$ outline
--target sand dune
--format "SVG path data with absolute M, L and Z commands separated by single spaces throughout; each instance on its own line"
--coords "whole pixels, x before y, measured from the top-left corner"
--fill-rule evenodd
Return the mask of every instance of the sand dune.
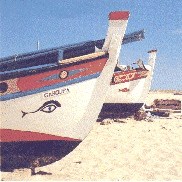
M 171 115 L 170 118 L 157 118 L 153 119 L 153 122 L 141 121 L 136 121 L 131 118 L 112 120 L 104 120 L 103 122 L 111 124 L 102 125 L 97 122 L 88 136 L 74 151 L 61 160 L 47 166 L 36 168 L 37 175 L 31 176 L 29 169 L 16 170 L 12 173 L 6 172 L 1 172 L 1 180 L 30 180 L 34 181 L 57 180 L 182 180 L 182 116 L 178 114 L 179 115 Z M 150 93 L 147 101 L 150 102 L 154 98 L 163 98 L 162 94 Z M 167 93 L 169 98 L 171 93 Z M 169 99 L 165 95 L 164 99 Z M 176 99 L 176 96 L 171 98 Z

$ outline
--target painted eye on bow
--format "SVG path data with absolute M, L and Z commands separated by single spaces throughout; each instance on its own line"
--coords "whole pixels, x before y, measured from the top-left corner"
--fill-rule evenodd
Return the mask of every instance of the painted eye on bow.
M 44 113 L 49 113 L 53 112 L 56 108 L 61 107 L 61 105 L 58 101 L 54 100 L 50 100 L 52 101 L 48 101 L 44 103 L 41 107 L 34 111 L 30 112 L 26 112 L 22 111 L 22 118 L 26 116 L 26 115 L 31 113 L 35 113 L 39 111 L 46 112 Z
M 50 113 L 54 111 L 57 107 L 55 104 L 48 104 L 48 105 L 44 107 L 39 111 L 47 112 L 45 113 Z

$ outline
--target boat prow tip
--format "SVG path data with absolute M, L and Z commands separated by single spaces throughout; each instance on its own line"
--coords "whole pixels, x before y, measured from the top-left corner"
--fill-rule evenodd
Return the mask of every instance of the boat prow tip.
M 109 16 L 109 20 L 128 20 L 128 19 L 130 15 L 129 11 L 112 11 L 114 12 L 110 12 Z
M 128 21 L 129 15 L 129 11 L 114 11 L 109 14 L 109 24 L 108 29 L 104 43 L 101 51 L 108 52 L 111 47 L 113 47 L 119 51 L 121 47 L 122 46 L 120 46 L 116 44 L 121 44 L 124 36 Z M 112 43 L 111 45 L 111 41 L 112 39 Z
M 152 68 L 153 71 L 155 64 L 157 52 L 157 49 L 153 49 L 147 52 L 149 53 L 148 64 L 153 67 Z M 151 75 L 153 74 L 153 72 L 152 70 Z
M 157 49 L 153 49 L 149 51 L 148 52 L 148 53 L 157 52 Z

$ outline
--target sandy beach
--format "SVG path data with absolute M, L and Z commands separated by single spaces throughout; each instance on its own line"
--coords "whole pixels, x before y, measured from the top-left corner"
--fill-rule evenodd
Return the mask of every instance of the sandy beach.
M 25 180 L 37 181 L 54 180 L 124 180 L 182 180 L 182 114 L 173 115 L 173 114 L 166 118 L 152 118 L 153 122 L 143 121 L 136 121 L 132 118 L 118 119 L 113 120 L 107 119 L 103 120 L 104 126 L 99 122 L 95 123 L 92 130 L 84 141 L 71 153 L 61 160 L 47 166 L 36 168 L 36 175 L 31 176 L 30 169 L 19 169 L 12 172 L 1 172 L 1 180 L 7 181 L 16 180 L 24 181 Z M 172 93 L 154 92 L 150 92 L 146 102 L 149 104 L 156 98 L 175 99 L 181 99 L 182 95 L 175 95 Z

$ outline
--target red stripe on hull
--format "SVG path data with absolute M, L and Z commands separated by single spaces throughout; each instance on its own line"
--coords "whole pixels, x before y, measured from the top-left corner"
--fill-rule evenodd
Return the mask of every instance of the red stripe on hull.
M 0 139 L 1 142 L 10 142 L 27 141 L 44 141 L 53 140 L 57 140 L 62 141 L 60 140 L 69 141 L 82 141 L 78 139 L 73 139 L 73 138 L 57 136 L 48 134 L 40 133 L 36 132 L 24 131 L 17 130 L 5 129 L 0 129 L 1 136 Z
M 48 86 L 62 82 L 64 82 L 77 78 L 84 76 L 85 76 L 99 72 L 101 72 L 107 60 L 107 58 L 103 58 L 92 62 L 84 63 L 79 65 L 71 66 L 67 68 L 64 68 L 56 70 L 46 72 L 34 75 L 23 77 L 18 79 L 17 84 L 17 85 L 21 92 L 22 91 L 26 91 L 35 89 L 43 87 Z M 61 71 L 67 71 L 68 73 L 68 77 L 64 79 L 60 79 L 59 76 L 59 75 Z M 79 69 L 83 69 L 83 71 L 81 71 L 73 75 L 69 76 L 69 72 L 72 71 L 77 70 L 81 70 Z M 58 78 L 56 79 L 44 80 L 46 78 L 51 76 L 54 75 L 58 75 Z

